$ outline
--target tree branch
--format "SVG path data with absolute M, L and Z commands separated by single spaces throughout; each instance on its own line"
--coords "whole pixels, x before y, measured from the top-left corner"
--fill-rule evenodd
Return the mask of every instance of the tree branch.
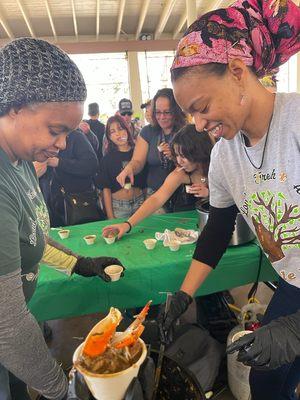
M 269 229 L 270 227 L 272 222 L 271 220 L 271 216 L 273 217 L 274 221 L 274 226 L 273 230 L 269 230 L 274 233 L 277 226 L 276 221 L 277 223 L 276 216 L 276 215 L 272 209 L 272 205 L 274 197 L 274 196 L 271 197 L 268 203 L 265 203 L 261 196 L 257 193 L 256 193 L 258 200 L 253 200 L 256 205 L 261 206 L 262 206 L 269 211 L 269 217 L 270 215 L 269 222 Z
M 300 244 L 300 234 L 289 238 L 285 238 L 281 240 L 282 244 Z
M 293 216 L 290 214 L 292 213 L 294 209 L 298 207 L 298 205 L 291 205 L 288 207 L 287 208 L 287 204 L 285 204 L 285 208 L 284 213 L 282 217 L 279 222 L 280 226 L 281 225 L 290 221 L 293 220 L 300 218 L 300 214 Z

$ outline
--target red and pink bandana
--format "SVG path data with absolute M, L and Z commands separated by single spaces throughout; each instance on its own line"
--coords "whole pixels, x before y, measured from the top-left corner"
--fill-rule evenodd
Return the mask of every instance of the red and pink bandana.
M 300 8 L 290 0 L 238 0 L 231 6 L 225 9 L 221 9 L 210 12 L 198 18 L 187 30 L 178 45 L 176 55 L 171 69 L 214 63 L 227 64 L 230 59 L 239 58 L 248 66 L 253 66 L 259 77 L 276 72 L 281 64 L 285 63 L 289 58 L 300 50 Z

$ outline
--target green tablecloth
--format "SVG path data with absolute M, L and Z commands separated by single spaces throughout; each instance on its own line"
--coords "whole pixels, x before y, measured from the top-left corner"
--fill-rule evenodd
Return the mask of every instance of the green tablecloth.
M 178 290 L 189 266 L 195 245 L 183 245 L 178 252 L 173 252 L 163 246 L 162 242 L 158 242 L 156 248 L 151 251 L 146 250 L 143 243 L 144 239 L 154 237 L 155 232 L 162 232 L 167 228 L 171 230 L 177 227 L 182 227 L 188 229 L 196 229 L 197 215 L 195 211 L 151 216 L 133 229 L 131 233 L 125 236 L 119 241 L 111 245 L 106 244 L 101 236 L 102 228 L 107 225 L 107 221 L 98 222 L 70 227 L 70 237 L 64 241 L 60 239 L 56 230 L 51 231 L 51 237 L 79 254 L 93 257 L 102 255 L 118 257 L 126 267 L 125 276 L 119 282 L 106 283 L 98 278 L 85 278 L 75 275 L 68 277 L 52 268 L 42 265 L 36 292 L 30 302 L 29 307 L 38 320 L 48 320 L 107 311 L 112 306 L 123 308 L 142 306 L 151 298 L 156 305 L 166 298 L 158 293 L 162 291 L 173 291 Z M 210 275 L 197 294 L 203 295 L 235 287 L 255 281 L 257 277 L 260 251 L 256 244 L 253 242 L 246 245 L 228 248 L 218 266 Z M 276 280 L 277 275 L 264 256 L 259 281 Z M 86 245 L 82 237 L 88 234 L 96 234 L 97 238 L 95 244 L 91 246 Z

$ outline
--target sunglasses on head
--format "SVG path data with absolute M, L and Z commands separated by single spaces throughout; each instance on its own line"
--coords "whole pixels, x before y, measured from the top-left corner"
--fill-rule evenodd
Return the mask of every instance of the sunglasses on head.
M 121 115 L 124 116 L 130 116 L 134 113 L 130 112 L 122 112 Z

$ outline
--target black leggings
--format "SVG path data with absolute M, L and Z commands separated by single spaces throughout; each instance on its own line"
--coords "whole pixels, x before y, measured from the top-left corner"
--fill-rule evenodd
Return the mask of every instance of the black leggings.
M 252 400 L 296 400 L 295 390 L 300 381 L 300 356 L 291 364 L 286 365 L 274 370 L 264 371 L 256 370 L 252 367 L 250 374 L 250 383 L 252 398 Z M 279 286 L 274 295 L 269 305 L 263 320 L 264 325 L 281 316 L 284 316 L 295 313 L 300 307 L 300 288 L 298 288 L 285 282 L 284 280 L 280 279 Z

